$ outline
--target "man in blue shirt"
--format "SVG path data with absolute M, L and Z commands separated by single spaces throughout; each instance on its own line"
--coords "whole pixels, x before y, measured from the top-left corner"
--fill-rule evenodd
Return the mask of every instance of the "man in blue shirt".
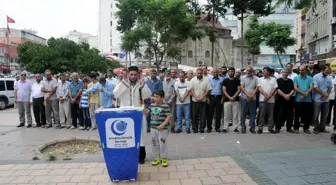
M 99 77 L 99 83 L 96 83 L 95 85 L 88 89 L 87 90 L 85 94 L 87 94 L 98 91 L 99 93 L 100 102 L 100 106 L 104 108 L 112 108 L 113 102 L 112 102 L 114 86 L 112 83 L 108 83 L 105 77 L 101 76 L 103 77 Z
M 313 77 L 314 85 L 314 91 L 313 95 L 314 101 L 314 118 L 315 124 L 314 133 L 317 134 L 320 132 L 324 132 L 327 133 L 325 126 L 326 124 L 329 111 L 329 95 L 332 88 L 332 83 L 331 78 L 328 77 L 331 71 L 329 66 L 325 66 L 322 71 L 321 73 L 317 74 Z M 321 114 L 321 120 L 319 121 L 318 122 L 319 114 Z
M 222 84 L 224 80 L 227 77 L 223 77 L 219 76 L 219 70 L 214 68 L 213 73 L 213 77 L 208 77 L 212 89 L 211 90 L 209 98 L 210 99 L 208 119 L 207 120 L 207 132 L 210 133 L 212 129 L 212 124 L 214 113 L 215 115 L 215 131 L 219 133 L 221 132 L 220 130 L 222 113 L 223 109 L 223 103 L 222 99 L 223 97 Z
M 72 81 L 69 85 L 69 95 L 71 102 L 71 111 L 72 125 L 71 129 L 73 129 L 77 128 L 77 118 L 79 121 L 79 126 L 82 127 L 83 127 L 83 115 L 80 108 L 79 107 L 79 102 L 82 91 L 83 85 L 81 81 L 80 82 L 78 73 L 73 73 L 72 76 Z
M 152 94 L 153 95 L 155 91 L 161 90 L 163 89 L 163 85 L 162 81 L 157 78 L 157 71 L 154 69 L 153 68 L 150 72 L 150 79 L 146 80 L 146 82 L 145 82 L 149 89 L 151 90 Z M 147 117 L 147 132 L 150 132 L 150 113 Z M 145 104 L 147 108 L 151 103 L 151 99 L 145 99 Z
M 294 90 L 296 91 L 295 98 L 295 116 L 294 127 L 294 131 L 297 135 L 299 133 L 300 121 L 300 117 L 304 124 L 303 128 L 305 133 L 310 134 L 309 127 L 312 122 L 312 118 L 314 110 L 313 109 L 313 105 L 312 100 L 311 93 L 313 89 L 313 78 L 307 75 L 307 70 L 305 66 L 300 66 L 299 71 L 300 74 L 298 76 L 294 77 Z

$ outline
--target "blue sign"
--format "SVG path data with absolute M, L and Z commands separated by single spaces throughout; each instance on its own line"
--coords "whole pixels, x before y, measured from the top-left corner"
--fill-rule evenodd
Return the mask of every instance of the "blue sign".
M 104 109 L 96 111 L 96 119 L 100 138 L 103 149 L 103 152 L 108 173 L 110 178 L 112 182 L 123 181 L 135 181 L 137 177 L 138 171 L 138 162 L 141 134 L 143 114 L 143 108 L 130 108 L 126 109 L 120 108 L 116 109 L 112 109 Z
M 126 55 L 126 52 L 125 51 L 121 51 L 119 54 L 119 58 L 123 59 Z
M 272 63 L 278 63 L 279 61 L 279 60 L 278 56 L 274 55 L 272 57 Z M 280 56 L 281 61 L 287 61 L 285 62 L 290 61 L 290 57 L 288 56 Z

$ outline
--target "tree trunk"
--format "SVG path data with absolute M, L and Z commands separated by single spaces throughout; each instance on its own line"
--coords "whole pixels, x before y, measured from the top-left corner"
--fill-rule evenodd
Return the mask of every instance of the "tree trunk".
M 126 69 L 128 66 L 128 52 L 126 52 L 125 65 Z
M 278 52 L 276 52 L 276 53 L 278 57 L 279 63 L 281 67 L 282 69 L 283 67 L 283 66 L 280 56 Z
M 133 66 L 132 65 L 131 52 L 128 53 L 129 57 L 129 66 Z
M 212 41 L 211 54 L 211 67 L 215 66 L 213 65 L 214 55 L 214 41 Z M 215 14 L 214 16 L 215 12 L 215 10 L 213 7 L 212 17 L 213 15 L 212 20 L 212 26 L 214 32 L 215 29 Z
M 149 46 L 149 67 L 151 67 L 152 63 L 151 65 L 152 61 L 151 48 Z
M 242 10 L 241 15 L 241 68 L 243 68 L 244 60 L 244 32 L 243 34 L 244 28 L 244 24 L 243 26 L 244 20 L 244 15 Z
M 253 59 L 252 57 L 252 62 L 251 66 L 255 65 L 254 64 L 254 60 L 255 56 L 253 53 L 252 55 Z

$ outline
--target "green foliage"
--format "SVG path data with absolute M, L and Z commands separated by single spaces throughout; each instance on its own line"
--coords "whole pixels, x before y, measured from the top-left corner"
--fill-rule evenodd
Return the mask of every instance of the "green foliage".
M 117 6 L 118 10 L 116 13 L 117 18 L 118 16 L 117 26 L 117 30 L 123 33 L 129 30 L 135 26 L 138 15 L 140 13 L 141 9 L 141 1 L 139 0 L 117 0 L 117 2 L 115 5 Z
M 192 36 L 196 39 L 201 37 L 202 33 L 201 31 L 195 31 L 195 16 L 189 13 L 189 10 L 185 0 L 147 0 L 140 3 L 137 2 L 137 6 L 136 10 L 137 14 L 135 24 L 132 28 L 126 31 L 122 38 L 122 48 L 126 51 L 131 51 L 138 50 L 141 46 L 145 46 L 154 53 L 156 67 L 160 66 L 165 56 L 175 59 L 179 57 L 180 53 L 178 44 L 183 42 Z M 124 10 L 120 10 L 119 14 L 124 14 Z M 119 19 L 121 21 L 120 16 Z
M 296 40 L 295 38 L 291 36 L 291 26 L 286 24 L 279 24 L 274 22 L 259 24 L 256 17 L 251 17 L 250 27 L 247 31 L 245 37 L 252 52 L 257 51 L 256 47 L 260 45 L 261 42 L 265 42 L 267 46 L 271 47 L 278 56 L 279 62 L 282 67 L 283 65 L 280 58 L 280 54 L 285 54 L 286 52 L 287 47 L 292 46 L 295 44 Z
M 233 14 L 237 16 L 241 15 L 243 12 L 243 14 L 247 13 L 251 14 L 258 14 L 262 16 L 268 16 L 271 12 L 271 6 L 272 0 L 226 0 L 226 5 L 232 7 L 233 11 Z
M 227 5 L 226 0 L 207 0 L 207 4 L 205 6 L 204 4 L 205 10 L 206 12 L 211 13 L 209 14 L 215 13 L 215 18 L 222 17 L 224 17 L 226 12 L 227 12 Z
M 301 10 L 306 13 L 310 8 L 311 8 L 314 13 L 317 3 L 317 1 L 315 0 L 303 0 L 299 1 L 293 0 L 277 0 L 275 4 L 272 8 L 274 11 L 274 9 L 283 5 L 285 5 L 284 8 L 286 10 L 293 8 Z M 318 3 L 325 3 L 328 1 L 326 0 L 322 0 Z
M 99 50 L 95 49 L 91 49 L 87 43 L 79 44 L 79 45 L 72 41 L 65 39 L 61 38 L 55 39 L 56 38 L 51 38 L 47 41 L 47 45 L 42 45 L 29 42 L 24 43 L 18 46 L 18 54 L 20 59 L 20 63 L 26 67 L 28 71 L 35 73 L 43 73 L 47 69 L 51 70 L 53 74 L 54 73 L 59 73 L 69 71 L 74 71 L 83 73 L 87 74 L 93 71 L 104 71 L 108 68 L 114 65 L 117 67 L 121 64 L 113 64 L 104 58 L 99 55 Z
M 249 53 L 250 53 L 253 55 L 259 55 L 260 53 L 260 45 L 262 42 L 262 36 L 260 33 L 260 26 L 258 20 L 258 16 L 250 16 L 249 29 L 246 31 L 245 36 L 245 40 L 247 41 L 248 49 Z

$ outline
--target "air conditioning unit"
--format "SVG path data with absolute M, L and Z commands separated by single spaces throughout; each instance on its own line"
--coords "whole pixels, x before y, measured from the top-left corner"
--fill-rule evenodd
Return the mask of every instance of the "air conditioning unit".
M 335 42 L 336 42 L 336 35 L 332 35 L 332 41 Z
M 204 65 L 204 61 L 199 61 L 198 64 L 200 65 Z
M 336 43 L 332 43 L 332 49 L 336 49 Z
M 335 24 L 336 22 L 336 17 L 332 17 L 331 20 L 331 24 Z
M 314 16 L 318 16 L 319 14 L 315 12 L 316 13 L 313 13 Z
M 310 18 L 307 14 L 306 19 L 306 20 L 310 20 Z
M 311 32 L 311 37 L 315 38 L 316 36 L 317 38 L 317 32 Z

